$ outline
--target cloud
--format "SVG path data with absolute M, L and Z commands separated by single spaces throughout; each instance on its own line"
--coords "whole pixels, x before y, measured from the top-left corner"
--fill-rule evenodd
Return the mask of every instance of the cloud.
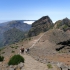
M 35 21 L 24 21 L 24 23 L 31 24 Z

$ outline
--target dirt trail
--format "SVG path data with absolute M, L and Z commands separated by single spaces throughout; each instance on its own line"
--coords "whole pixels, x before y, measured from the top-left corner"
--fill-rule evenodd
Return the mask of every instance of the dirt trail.
M 35 60 L 35 59 L 30 56 L 26 54 L 23 55 L 22 53 L 22 55 L 24 58 L 25 59 L 24 68 L 23 70 L 49 70 L 47 66 L 47 64 L 40 63 L 40 62 Z M 44 36 L 46 32 L 40 36 L 32 45 L 29 49 L 33 48 L 40 39 Z M 57 70 L 57 69 L 54 65 L 53 68 L 50 70 Z
M 25 59 L 25 61 L 24 66 L 25 70 L 48 70 L 47 65 L 48 64 L 44 64 L 37 61 L 30 56 L 28 55 L 22 55 Z M 24 70 L 24 69 L 23 68 L 23 70 Z
M 48 68 L 47 69 L 47 64 L 44 64 L 37 61 L 30 56 L 25 54 L 26 55 L 22 55 L 25 59 L 25 70 L 47 70 Z M 45 33 L 36 41 L 35 42 L 29 49 L 33 48 L 36 43 L 43 37 Z
M 29 49 L 33 48 L 38 41 L 46 34 L 46 32 L 42 34 L 34 44 L 32 44 L 32 45 Z

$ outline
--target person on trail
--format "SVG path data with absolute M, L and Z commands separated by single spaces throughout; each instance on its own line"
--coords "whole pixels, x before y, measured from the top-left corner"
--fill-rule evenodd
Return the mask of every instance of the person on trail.
M 29 48 L 28 47 L 27 52 L 29 52 Z
M 20 53 L 24 53 L 24 48 L 21 48 L 20 51 Z
M 29 48 L 24 51 L 27 53 L 28 53 L 30 49 Z

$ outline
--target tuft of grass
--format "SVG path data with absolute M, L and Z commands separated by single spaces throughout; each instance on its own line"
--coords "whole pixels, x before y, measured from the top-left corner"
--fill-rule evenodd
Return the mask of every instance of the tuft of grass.
M 14 48 L 14 46 L 11 46 L 11 48 Z
M 0 50 L 1 52 L 1 48 Z
M 3 55 L 5 52 L 2 52 Z
M 14 48 L 17 49 L 17 47 Z
M 17 49 L 19 47 L 17 46 L 11 46 L 9 47 Z
M 12 53 L 14 53 L 16 52 L 12 50 Z
M 31 37 L 28 39 L 31 40 Z
M 23 45 L 22 44 L 22 46 L 23 46 Z
M 4 59 L 4 57 L 2 56 L 0 56 L 0 61 L 1 63 Z
M 52 68 L 53 68 L 51 64 L 47 64 L 47 65 L 49 69 Z
M 17 47 L 19 46 L 15 46 L 15 49 L 19 48 Z

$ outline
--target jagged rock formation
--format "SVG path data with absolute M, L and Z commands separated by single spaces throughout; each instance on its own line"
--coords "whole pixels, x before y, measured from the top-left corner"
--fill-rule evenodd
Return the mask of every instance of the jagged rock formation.
M 28 34 L 29 37 L 38 35 L 39 33 L 44 32 L 48 30 L 53 26 L 53 22 L 52 21 L 48 16 L 45 16 L 36 21 L 32 24 L 32 28 L 30 30 Z
M 61 29 L 66 31 L 69 27 L 70 29 L 70 19 L 66 18 L 62 19 L 64 20 L 59 20 L 55 22 L 54 27 L 56 29 Z

